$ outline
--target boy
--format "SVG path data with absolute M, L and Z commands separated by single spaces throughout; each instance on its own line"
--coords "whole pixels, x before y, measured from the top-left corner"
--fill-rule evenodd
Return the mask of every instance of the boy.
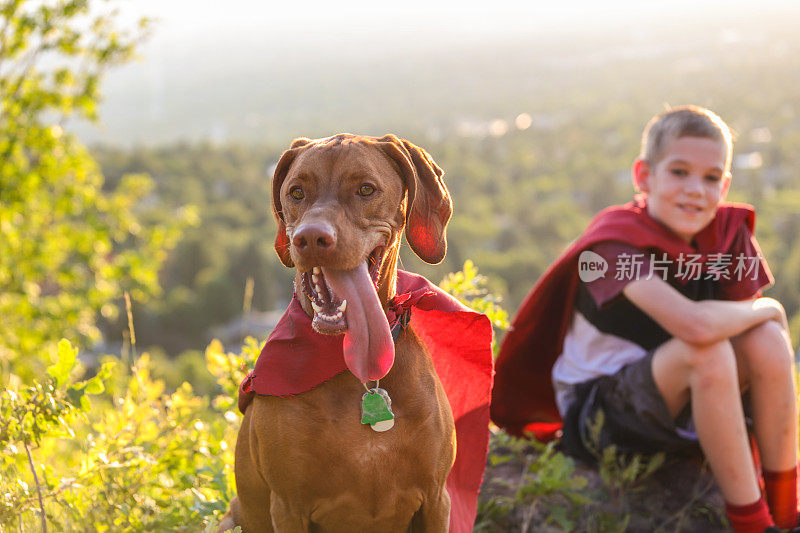
M 654 117 L 644 130 L 641 155 L 633 165 L 633 180 L 640 193 L 630 204 L 608 208 L 596 216 L 584 234 L 548 270 L 527 297 L 504 340 L 497 363 L 491 419 L 511 433 L 553 434 L 563 418 L 563 445 L 571 453 L 586 457 L 591 448 L 588 427 L 603 413 L 600 447 L 615 443 L 621 451 L 646 453 L 679 451 L 700 444 L 725 499 L 728 518 L 735 531 L 764 531 L 770 527 L 797 527 L 797 414 L 793 359 L 784 310 L 776 300 L 760 297 L 760 290 L 773 281 L 753 235 L 754 211 L 750 206 L 722 202 L 730 184 L 732 133 L 715 113 L 693 106 L 676 107 Z M 766 502 L 761 494 L 745 425 L 745 408 L 753 423 L 753 431 L 763 466 Z

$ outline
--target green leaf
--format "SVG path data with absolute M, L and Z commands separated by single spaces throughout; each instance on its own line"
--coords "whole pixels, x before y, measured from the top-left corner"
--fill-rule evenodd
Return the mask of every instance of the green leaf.
M 87 396 L 85 395 L 81 395 L 79 403 L 81 408 L 84 412 L 88 412 L 91 408 L 91 404 Z
M 67 389 L 67 397 L 70 403 L 77 407 L 81 407 L 81 401 L 85 394 L 85 390 L 82 384 L 78 387 L 71 387 Z
M 65 339 L 61 339 L 58 344 L 57 356 L 58 356 L 57 362 L 47 368 L 47 372 L 52 378 L 56 380 L 56 385 L 58 389 L 69 381 L 69 376 L 71 372 L 75 367 L 77 363 L 77 356 L 78 350 L 72 347 L 71 343 Z
M 551 510 L 550 518 L 556 522 L 564 531 L 570 531 L 574 529 L 574 524 L 569 518 L 567 508 L 562 506 L 554 506 Z
M 105 391 L 105 386 L 103 382 L 100 378 L 100 376 L 96 376 L 86 381 L 85 384 L 84 390 L 86 394 L 99 394 Z

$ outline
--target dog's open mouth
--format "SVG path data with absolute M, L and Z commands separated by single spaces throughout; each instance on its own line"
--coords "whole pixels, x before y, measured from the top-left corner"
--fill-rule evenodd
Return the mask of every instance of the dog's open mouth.
M 363 263 L 351 270 L 340 270 L 323 267 L 314 267 L 311 271 L 302 273 L 301 280 L 303 291 L 311 302 L 314 313 L 312 325 L 317 332 L 330 335 L 344 334 L 343 346 L 346 365 L 363 382 L 379 379 L 385 375 L 392 366 L 394 358 L 394 347 L 388 323 L 377 294 L 377 289 L 385 248 L 380 246 L 372 251 Z
M 347 328 L 344 316 L 346 309 L 347 302 L 336 297 L 328 283 L 325 275 L 320 267 L 313 267 L 312 271 L 302 273 L 302 279 L 303 291 L 310 301 L 314 312 L 312 323 L 313 328 L 319 333 L 333 335 L 344 333 Z
M 325 273 L 331 270 L 316 266 L 311 270 L 301 274 L 303 291 L 310 301 L 314 312 L 312 325 L 316 331 L 322 334 L 333 335 L 343 334 L 347 329 L 346 313 L 347 303 L 346 299 L 337 295 L 329 284 Z M 379 282 L 380 274 L 384 251 L 382 246 L 374 249 L 367 258 L 365 262 L 367 266 L 370 278 L 376 290 Z

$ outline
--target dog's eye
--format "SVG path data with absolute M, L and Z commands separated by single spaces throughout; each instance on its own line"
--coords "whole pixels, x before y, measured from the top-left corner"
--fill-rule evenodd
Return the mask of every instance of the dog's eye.
M 289 192 L 289 193 L 292 197 L 293 198 L 297 200 L 301 200 L 305 197 L 304 192 L 302 188 L 300 187 L 293 187 Z
M 375 190 L 374 187 L 368 184 L 363 184 L 359 189 L 358 194 L 365 197 L 370 195 L 374 193 Z

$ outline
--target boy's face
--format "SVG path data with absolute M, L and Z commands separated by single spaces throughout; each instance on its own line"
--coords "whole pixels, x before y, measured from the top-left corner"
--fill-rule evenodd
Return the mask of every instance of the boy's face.
M 669 142 L 661 159 L 653 166 L 642 160 L 637 160 L 633 169 L 635 183 L 647 196 L 648 213 L 688 243 L 714 218 L 718 205 L 724 198 L 729 186 L 730 179 L 725 170 L 726 152 L 724 143 L 712 139 L 699 137 L 682 137 Z

